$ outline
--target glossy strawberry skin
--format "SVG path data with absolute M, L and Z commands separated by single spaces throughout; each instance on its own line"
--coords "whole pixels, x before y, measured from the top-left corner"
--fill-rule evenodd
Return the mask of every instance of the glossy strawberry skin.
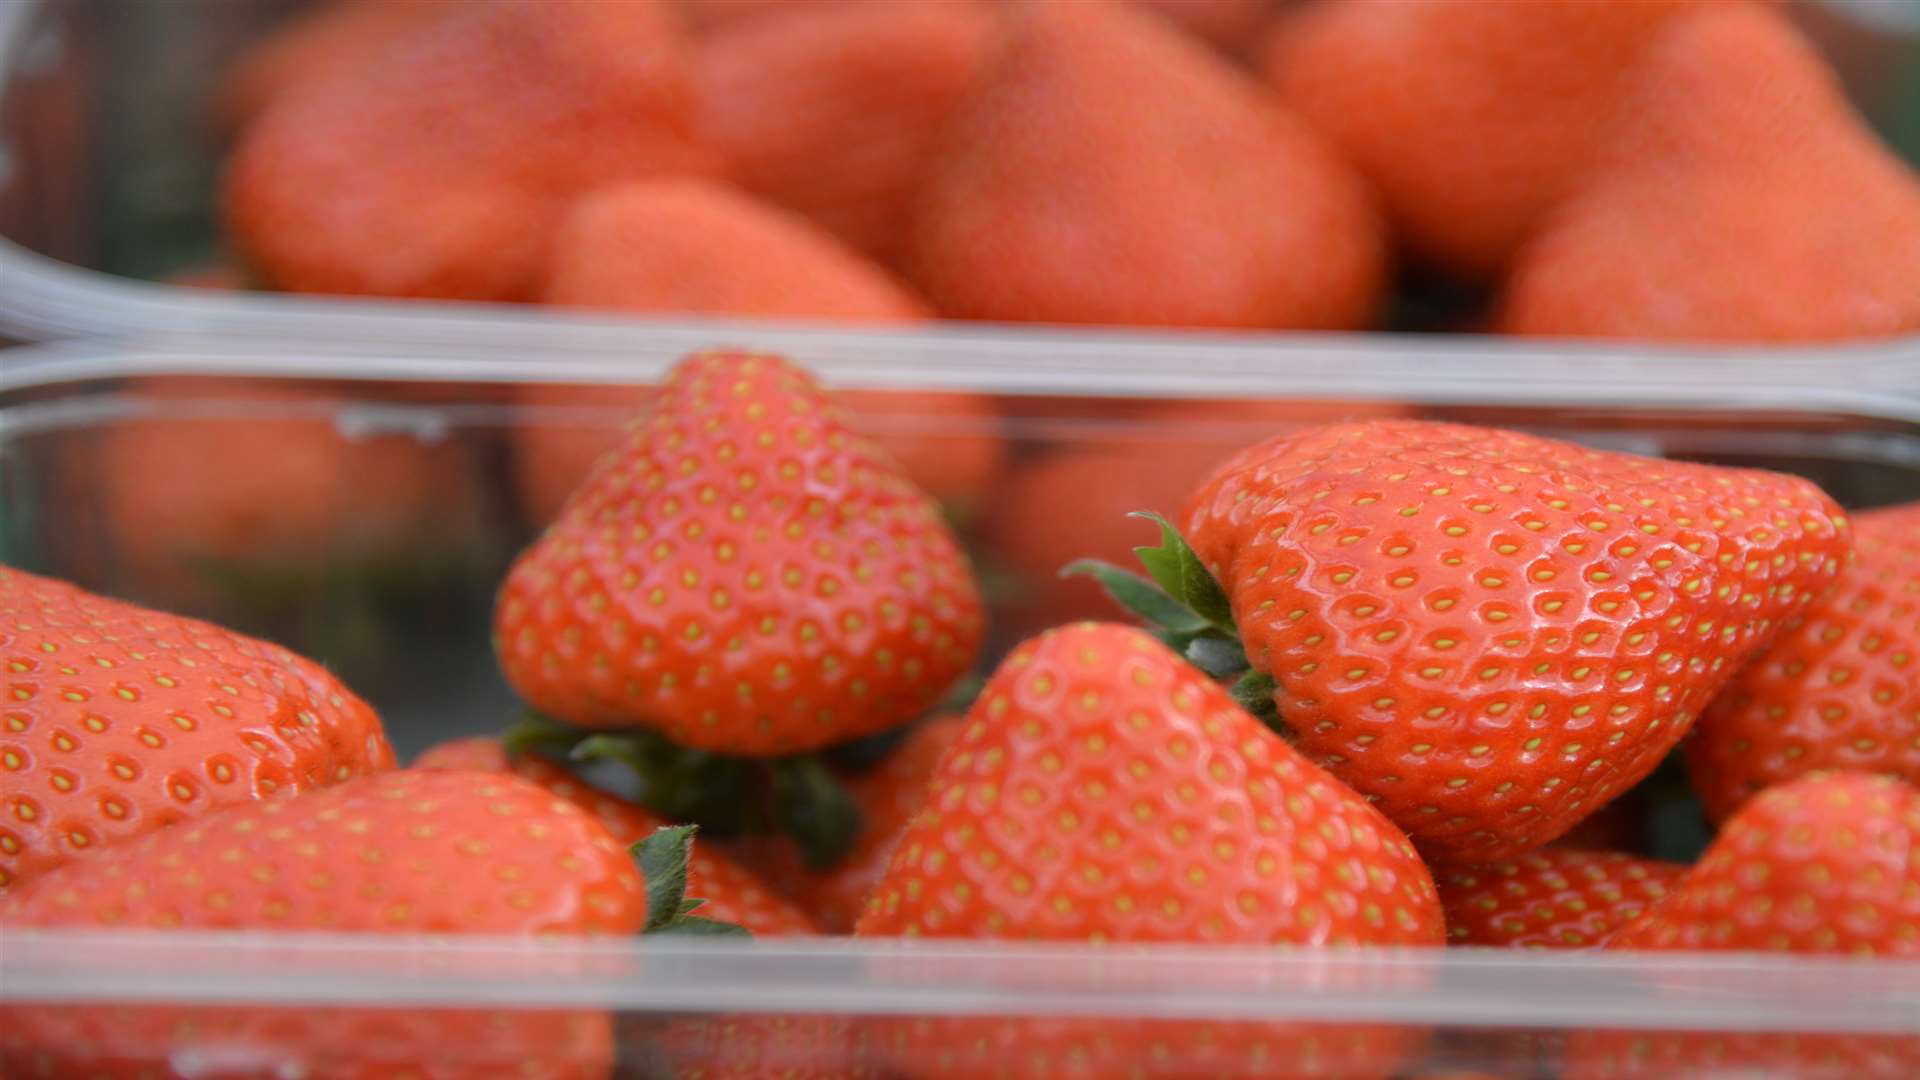
M 1885 773 L 1920 784 L 1920 611 L 1920 504 L 1861 513 L 1854 520 L 1858 554 L 1829 596 L 1787 624 L 1778 640 L 1741 670 L 1704 712 L 1685 748 L 1694 786 L 1712 818 L 1723 819 L 1757 791 L 1819 769 L 1843 769 Z
M 0 893 L 75 859 L 92 855 L 188 817 L 256 800 L 285 798 L 393 767 L 394 758 L 376 713 L 318 665 L 277 646 L 202 622 L 135 607 L 55 580 L 0 566 L 0 664 L 5 664 L 4 698 L 0 698 Z
M 990 680 L 936 768 L 923 809 L 910 825 L 856 930 L 856 935 L 1051 939 L 1065 941 L 1437 945 L 1444 929 L 1431 878 L 1404 835 L 1362 800 L 1295 753 L 1198 671 L 1139 629 L 1084 622 L 1048 632 L 1016 649 Z M 1169 1021 L 1123 1025 L 1073 1017 L 921 1018 L 874 1026 L 885 1059 L 914 1076 L 1213 1076 L 1278 1062 L 1319 1062 L 1340 1076 L 1383 1076 L 1420 1037 L 1418 1029 Z
M 122 844 L 87 860 L 44 875 L 0 899 L 0 922 L 10 926 L 418 933 L 637 933 L 645 916 L 642 878 L 626 850 L 580 808 L 516 777 L 471 772 L 399 771 L 360 779 L 302 797 L 233 807 Z M 406 1071 L 448 1080 L 497 1076 L 504 1062 L 532 1061 L 531 1075 L 584 1080 L 607 1075 L 611 1036 L 604 1014 L 543 1012 L 505 1017 L 451 1010 L 390 1013 L 375 1009 L 318 1009 L 143 1007 L 126 1012 L 48 1005 L 16 1009 L 0 1034 L 0 1061 L 24 1076 L 62 1077 L 113 1067 L 113 1076 L 150 1076 L 172 1061 L 243 1053 L 270 1063 L 261 1075 L 393 1076 Z
M 1733 814 L 1699 862 L 1682 877 L 1666 901 L 1622 930 L 1608 945 L 1612 949 L 1831 952 L 1906 960 L 1920 955 L 1920 790 L 1896 778 L 1853 772 L 1817 773 L 1761 792 Z M 1765 1075 L 1902 1080 L 1920 1073 L 1920 1039 L 1911 1034 L 1849 1034 L 1772 1032 L 1622 1032 L 1576 1031 L 1567 1045 L 1565 1075 L 1572 1080 L 1616 1080 L 1704 1075 Z
M 301 797 L 227 808 L 216 816 L 158 831 L 26 884 L 0 901 L 0 922 L 38 926 L 328 929 L 345 932 L 637 933 L 645 914 L 640 875 L 625 849 L 582 809 L 532 784 L 507 776 L 467 772 L 408 770 L 381 774 Z
M 1447 918 L 1450 944 L 1539 949 L 1598 948 L 1616 931 L 1660 902 L 1685 869 L 1681 865 L 1616 852 L 1547 847 L 1500 862 L 1437 868 L 1434 877 Z
M 1749 950 L 1863 954 L 1899 957 L 1920 956 L 1920 790 L 1895 778 L 1852 772 L 1814 774 L 1764 791 L 1729 819 L 1699 862 L 1673 888 L 1671 898 L 1617 934 L 1609 947 L 1630 949 Z
M 847 432 L 838 410 L 807 374 L 778 357 L 721 351 L 696 354 L 674 371 L 653 410 L 568 504 L 559 520 L 510 570 L 495 615 L 496 648 L 507 679 L 536 709 L 585 727 L 650 727 L 685 746 L 734 754 L 771 755 L 803 751 L 899 725 L 927 708 L 971 664 L 981 633 L 980 601 L 964 556 L 933 505 L 863 440 Z
M 412 766 L 417 769 L 461 770 L 512 774 L 582 808 L 623 847 L 630 847 L 671 822 L 639 806 L 588 786 L 559 765 L 531 755 L 509 755 L 495 738 L 472 737 L 441 743 L 424 751 Z M 799 909 L 774 894 L 754 873 L 718 852 L 711 844 L 695 843 L 689 860 L 686 895 L 707 901 L 700 910 L 701 915 L 740 926 L 756 936 L 804 935 L 818 932 L 810 919 Z
M 1639 458 L 1510 432 L 1414 421 L 1383 421 L 1316 428 L 1250 448 L 1220 467 L 1192 500 L 1185 515 L 1187 540 L 1226 590 L 1250 661 L 1278 681 L 1273 699 L 1300 749 L 1372 800 L 1434 858 L 1486 862 L 1544 845 L 1651 771 L 1728 677 L 1795 612 L 1827 590 L 1851 551 L 1846 518 L 1834 503 L 1807 481 L 1772 474 Z
M 1225 692 L 1141 630 L 1109 624 L 1081 623 L 1032 638 L 1004 661 L 967 716 L 966 726 L 936 767 L 922 810 L 909 827 L 856 932 L 864 936 L 1029 937 L 1065 940 L 1435 944 L 1443 931 L 1429 873 L 1398 829 L 1235 706 Z

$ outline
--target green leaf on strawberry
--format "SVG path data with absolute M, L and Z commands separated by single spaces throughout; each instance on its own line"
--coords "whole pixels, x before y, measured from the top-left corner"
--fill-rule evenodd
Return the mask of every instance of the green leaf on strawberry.
M 741 926 L 697 915 L 696 911 L 707 903 L 704 899 L 686 897 L 689 861 L 697 825 L 666 826 L 632 846 L 630 850 L 645 880 L 646 914 L 641 933 L 750 937 L 749 932 Z

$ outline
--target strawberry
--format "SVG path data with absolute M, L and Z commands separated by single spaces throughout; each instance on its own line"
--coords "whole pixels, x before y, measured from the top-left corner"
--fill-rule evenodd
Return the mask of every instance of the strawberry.
M 140 414 L 108 427 L 92 450 L 98 474 L 94 483 L 105 534 L 133 591 L 142 598 L 199 611 L 217 603 L 208 590 L 216 569 L 289 569 L 314 574 L 324 567 L 401 559 L 430 536 L 472 524 L 480 508 L 460 446 L 428 447 L 401 435 L 344 438 L 333 415 L 337 401 L 322 391 L 251 379 L 140 379 L 126 391 Z
M 988 66 L 995 27 L 994 9 L 975 0 L 872 2 L 812 6 L 795 17 L 738 20 L 700 42 L 695 62 L 700 135 L 726 158 L 736 179 L 750 192 L 801 215 L 855 249 L 882 261 L 896 262 L 909 225 L 913 200 L 938 152 L 951 121 Z
M 1373 801 L 1435 858 L 1451 862 L 1496 861 L 1550 842 L 1651 771 L 1740 664 L 1772 638 L 1783 620 L 1826 590 L 1850 553 L 1850 533 L 1838 507 L 1809 482 L 1776 474 L 1646 459 L 1505 431 L 1414 421 L 1335 424 L 1269 440 L 1225 462 L 1193 497 L 1184 515 L 1186 539 L 1163 523 L 1164 547 L 1141 551 L 1166 596 L 1136 577 L 1103 574 L 1210 671 L 1237 678 L 1240 698 L 1283 723 L 1299 748 Z
M 1609 944 L 1616 949 L 1754 950 L 1920 956 L 1920 791 L 1900 780 L 1863 773 L 1815 773 L 1769 789 L 1750 800 L 1727 821 L 1701 860 L 1674 885 L 1671 898 L 1622 930 Z
M 1920 657 L 1920 503 L 1861 514 L 1854 519 L 1858 555 L 1827 599 L 1789 622 L 1778 640 L 1738 673 L 1702 714 L 1692 737 L 1684 743 L 1694 785 L 1712 818 L 1724 818 L 1756 792 L 1814 770 L 1841 769 L 1888 773 L 1920 784 L 1920 683 L 1913 674 Z
M 1429 874 L 1400 830 L 1237 707 L 1225 691 L 1141 630 L 1110 624 L 1082 623 L 1048 632 L 1021 645 L 997 668 L 934 772 L 923 809 L 908 828 L 856 929 L 856 934 L 1138 942 L 1439 944 L 1444 931 Z M 1155 1037 L 1171 1040 L 1154 1058 L 1197 1068 L 1245 1059 L 1242 1053 L 1300 1053 L 1299 1033 L 1260 1025 L 1171 1025 L 1121 1033 L 1086 1021 L 927 1021 L 902 1025 L 902 1050 L 911 1047 L 916 1075 L 974 1075 L 990 1061 L 1012 1075 L 1050 1075 L 1051 1062 L 1076 1061 L 1076 1075 L 1117 1074 L 1124 1062 L 1147 1061 Z M 1374 1035 L 1396 1046 L 1414 1033 Z
M 1764 950 L 1911 958 L 1920 955 L 1920 789 L 1890 777 L 1843 772 L 1815 774 L 1765 790 L 1732 815 L 1701 860 L 1680 879 L 1669 898 L 1614 936 L 1609 948 L 1665 950 Z M 1637 1033 L 1581 1031 L 1569 1040 L 1567 1076 L 1580 1079 L 1690 1075 L 1769 1075 L 1904 1078 L 1920 1072 L 1920 1040 L 1910 1035 L 1856 1035 L 1760 1033 Z
M 1109 613 L 1110 605 L 1092 582 L 1059 573 L 1068 563 L 1081 558 L 1124 560 L 1142 537 L 1143 523 L 1125 516 L 1136 509 L 1173 514 L 1215 465 L 1248 442 L 1279 430 L 1359 416 L 1398 415 L 1398 407 L 1281 399 L 1079 403 L 1084 415 L 1064 401 L 1042 413 L 1036 430 L 1066 419 L 1089 421 L 1087 434 L 1019 462 L 999 488 L 984 526 L 987 547 L 1018 579 L 1018 589 L 1007 599 L 999 629 L 1032 632 Z
M 582 726 L 652 730 L 683 746 L 735 755 L 789 755 L 897 726 L 925 710 L 970 666 L 982 631 L 979 599 L 964 556 L 932 504 L 857 436 L 808 374 L 775 356 L 715 350 L 694 355 L 673 371 L 653 408 L 508 574 L 495 614 L 496 651 L 509 682 L 539 711 Z
M 1039 0 L 1015 12 L 1005 49 L 960 119 L 921 199 L 908 274 L 946 315 L 967 319 L 1238 328 L 1341 328 L 1367 323 L 1381 293 L 1384 237 L 1363 185 L 1316 137 L 1216 56 L 1151 14 L 1105 0 Z
M 0 893 L 12 890 L 69 862 L 209 811 L 266 798 L 274 801 L 393 767 L 393 756 L 375 712 L 317 665 L 283 649 L 203 622 L 156 612 L 85 592 L 70 584 L 0 566 L 0 660 L 7 665 L 5 699 L 0 701 Z
M 239 129 L 279 98 L 358 65 L 421 24 L 455 9 L 443 0 L 346 0 L 316 7 L 274 28 L 273 32 L 249 48 L 221 81 L 215 96 L 216 111 L 223 126 Z
M 638 805 L 590 787 L 560 765 L 529 753 L 509 753 L 498 739 L 472 736 L 438 744 L 421 753 L 412 768 L 513 774 L 581 807 L 622 846 L 631 847 L 669 825 L 668 821 Z M 706 900 L 702 914 L 743 928 L 757 936 L 783 936 L 818 932 L 806 914 L 774 894 L 757 876 L 707 843 L 693 847 L 687 869 L 687 891 Z
M 909 323 L 925 318 L 922 305 L 882 271 L 808 223 L 719 186 L 691 179 L 641 181 L 607 188 L 580 200 L 567 216 L 555 241 L 552 265 L 540 298 L 547 304 L 652 313 L 708 314 L 863 323 Z
M 997 404 L 988 396 L 956 392 L 846 389 L 837 394 L 859 430 L 896 461 L 910 480 L 938 502 L 951 520 L 966 522 L 984 511 L 994 500 L 1010 446 L 1001 432 Z M 619 445 L 621 428 L 610 419 L 644 412 L 652 398 L 654 388 L 641 386 L 538 385 L 519 388 L 519 403 L 543 414 L 514 428 L 514 478 L 524 510 L 533 521 L 543 524 L 553 519 L 599 458 Z M 598 427 L 584 418 L 595 414 L 609 418 Z M 582 418 L 568 417 L 568 411 L 581 412 Z
M 1062 940 L 1415 944 L 1439 942 L 1443 931 L 1430 877 L 1398 829 L 1235 706 L 1223 690 L 1141 630 L 1113 624 L 1083 623 L 1050 631 L 1020 646 L 1000 665 L 967 715 L 961 734 L 935 767 L 924 808 L 910 825 L 855 932 L 868 936 L 1037 937 Z
M 1447 918 L 1450 942 L 1455 944 L 1546 949 L 1598 947 L 1615 931 L 1659 902 L 1685 869 L 1679 865 L 1616 852 L 1547 847 L 1500 862 L 1437 868 L 1434 877 Z
M 1834 75 L 1783 14 L 1755 5 L 1712 4 L 1667 24 L 1634 72 L 1595 170 L 1515 261 L 1498 328 L 1516 334 L 1691 341 L 1803 341 L 1891 336 L 1920 330 L 1920 176 L 1887 149 L 1852 111 Z
M 159 831 L 40 877 L 0 899 L 0 922 L 12 927 L 124 927 L 404 933 L 538 934 L 738 931 L 687 913 L 700 905 L 683 900 L 689 829 L 668 830 L 628 852 L 582 809 L 534 784 L 488 772 L 403 771 L 362 778 L 305 797 L 228 807 L 196 821 Z M 0 1062 L 29 1076 L 64 1077 L 92 1069 L 117 1068 L 120 1075 L 157 1075 L 170 1062 L 247 1056 L 261 1075 L 397 1076 L 410 1069 L 440 1077 L 498 1076 L 503 1041 L 515 1056 L 535 1054 L 533 1076 L 606 1077 L 607 1019 L 593 1014 L 534 1012 L 500 1020 L 490 1014 L 434 1011 L 395 1019 L 375 1010 L 332 1010 L 313 1015 L 270 1008 L 154 1007 L 115 1017 L 90 1007 L 31 1006 L 16 1010 L 0 1037 Z
M 1133 0 L 1139 5 L 1151 9 L 1189 32 L 1230 53 L 1245 53 L 1263 19 L 1275 5 L 1275 0 Z
M 486 300 L 527 299 L 541 279 L 552 234 L 570 201 L 588 190 L 628 179 L 713 171 L 713 157 L 693 140 L 693 90 L 685 42 L 665 0 L 608 4 L 499 0 L 459 5 L 403 34 L 363 61 L 279 97 L 244 133 L 226 170 L 223 213 L 235 246 L 271 285 L 291 291 Z
M 785 841 L 749 842 L 739 852 L 743 861 L 759 870 L 773 886 L 792 898 L 829 933 L 850 933 L 875 885 L 884 874 L 899 839 L 924 802 L 928 782 L 936 763 L 957 737 L 962 725 L 961 717 L 949 716 L 919 724 L 878 764 L 846 781 L 846 790 L 859 811 L 862 825 L 857 839 L 835 866 L 823 871 L 810 870 Z
M 1522 3 L 1488 3 L 1483 0 L 1424 0 L 1418 3 L 1331 0 L 1306 6 L 1280 22 L 1263 50 L 1262 69 L 1283 100 L 1340 147 L 1373 184 L 1400 232 L 1421 257 L 1464 276 L 1489 278 L 1500 271 L 1545 215 L 1579 183 L 1596 156 L 1599 133 L 1619 96 L 1622 77 L 1664 21 L 1697 0 L 1636 0 L 1626 3 L 1550 0 Z

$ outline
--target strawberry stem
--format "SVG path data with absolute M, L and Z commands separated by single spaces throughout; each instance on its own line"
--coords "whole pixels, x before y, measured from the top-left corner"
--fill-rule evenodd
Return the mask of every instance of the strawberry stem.
M 666 933 L 711 936 L 751 936 L 747 930 L 735 924 L 700 916 L 694 913 L 707 902 L 703 899 L 687 897 L 688 868 L 697 825 L 664 826 L 629 849 L 645 881 L 646 911 L 642 934 Z
M 817 755 L 800 755 L 777 760 L 772 766 L 775 817 L 781 830 L 795 841 L 807 866 L 815 871 L 830 868 L 843 858 L 859 835 L 863 822 L 859 807 L 845 787 Z
M 1150 579 L 1100 560 L 1084 559 L 1071 563 L 1061 570 L 1062 576 L 1084 575 L 1093 577 L 1119 606 L 1153 626 L 1161 640 L 1215 680 L 1229 685 L 1237 703 L 1272 729 L 1285 736 L 1274 698 L 1276 683 L 1270 675 L 1254 668 L 1244 650 L 1225 590 L 1171 523 L 1157 514 L 1142 512 L 1131 515 L 1156 522 L 1161 532 L 1161 545 L 1134 548 Z
M 778 758 L 754 758 L 717 754 L 683 747 L 654 732 L 636 729 L 593 733 L 570 727 L 531 710 L 501 737 L 509 753 L 535 753 L 576 765 L 611 761 L 625 768 L 634 784 L 620 794 L 669 820 L 696 822 L 713 833 L 728 836 L 781 831 L 795 840 L 808 867 L 825 870 L 837 863 L 853 845 L 864 823 L 858 806 L 822 753 Z

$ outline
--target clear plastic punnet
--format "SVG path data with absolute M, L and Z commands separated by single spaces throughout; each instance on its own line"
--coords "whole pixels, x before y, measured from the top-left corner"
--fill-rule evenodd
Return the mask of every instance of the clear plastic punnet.
M 1920 498 L 1920 362 L 1863 349 L 1848 360 L 1570 349 L 1477 351 L 1469 343 L 1415 338 L 1390 351 L 1326 338 L 1265 347 L 1188 335 L 890 334 L 725 326 L 587 331 L 555 326 L 483 347 L 440 341 L 172 335 L 23 347 L 0 353 L 0 562 L 261 634 L 321 660 L 379 709 L 403 759 L 447 737 L 496 731 L 517 713 L 487 641 L 488 612 L 505 566 L 645 399 L 648 385 L 690 348 L 727 343 L 786 351 L 845 394 L 855 420 L 945 504 L 981 575 L 990 610 L 989 663 L 1026 632 L 1068 618 L 1114 616 L 1102 597 L 1054 571 L 1080 553 L 1120 558 L 1153 532 L 1125 512 L 1176 503 L 1214 460 L 1274 432 L 1350 417 L 1422 417 L 1506 426 L 1639 453 L 1799 472 L 1854 510 Z M 1902 1076 L 1920 1051 L 1920 968 L 1851 957 L 1145 947 L 817 939 L 738 943 L 0 929 L 0 1047 L 93 1046 L 102 1074 L 198 1077 L 440 1076 L 978 1075 L 983 1046 L 999 1072 L 1021 1076 Z M 1117 495 L 1081 480 L 1084 461 L 1131 477 Z

